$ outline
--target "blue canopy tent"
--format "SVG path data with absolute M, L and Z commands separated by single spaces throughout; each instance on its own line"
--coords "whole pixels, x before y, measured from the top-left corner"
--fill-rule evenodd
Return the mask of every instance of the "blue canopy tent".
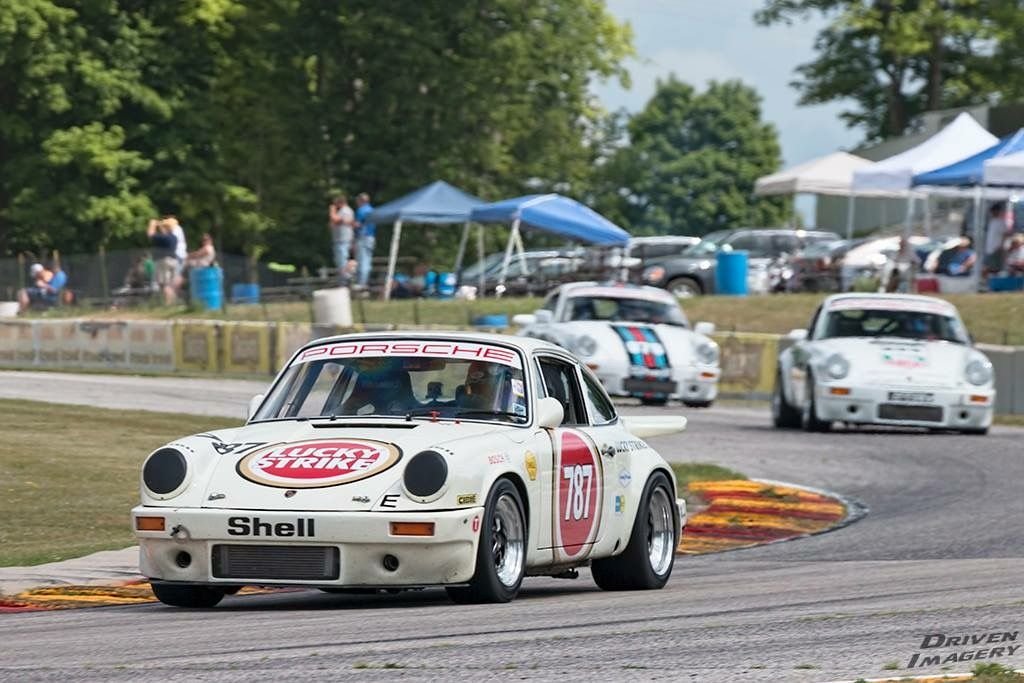
M 1024 129 L 1020 129 L 1014 134 L 1004 137 L 995 144 L 971 156 L 941 168 L 913 176 L 913 186 L 973 186 L 982 185 L 984 181 L 984 165 L 985 161 L 1024 150 Z
M 535 194 L 503 200 L 479 206 L 471 211 L 470 220 L 483 223 L 511 223 L 511 231 L 505 254 L 500 280 L 500 284 L 504 284 L 513 249 L 517 247 L 521 260 L 523 256 L 521 229 L 523 225 L 566 237 L 572 240 L 607 246 L 626 245 L 630 235 L 624 230 L 588 207 L 572 199 L 556 194 Z
M 465 223 L 456 261 L 456 271 L 460 268 L 468 238 L 470 214 L 474 208 L 483 204 L 483 200 L 467 193 L 443 181 L 438 180 L 411 193 L 380 206 L 371 213 L 367 220 L 377 223 L 392 222 L 394 227 L 390 245 L 389 259 L 383 295 L 384 300 L 389 299 L 395 270 L 403 222 L 427 224 L 440 224 Z

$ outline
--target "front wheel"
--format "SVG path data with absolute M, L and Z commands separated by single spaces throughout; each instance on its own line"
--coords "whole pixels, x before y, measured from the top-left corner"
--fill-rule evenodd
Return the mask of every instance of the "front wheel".
M 813 377 L 809 375 L 807 379 L 806 398 L 803 409 L 802 416 L 802 425 L 805 431 L 812 432 L 826 432 L 830 430 L 832 422 L 820 420 L 817 416 L 815 394 L 815 383 Z
M 616 556 L 594 560 L 591 567 L 595 582 L 602 590 L 641 590 L 660 589 L 665 585 L 672 571 L 678 539 L 672 487 L 668 478 L 663 472 L 656 472 L 648 480 L 635 517 L 629 541 L 624 551 Z
M 515 486 L 508 479 L 500 479 L 491 490 L 486 504 L 479 542 L 474 575 L 467 586 L 450 587 L 446 589 L 450 598 L 456 603 L 504 603 L 516 598 L 525 573 L 527 529 L 521 498 Z
M 777 373 L 771 403 L 773 423 L 776 428 L 796 428 L 801 426 L 801 414 L 789 404 L 785 397 L 782 382 L 781 373 Z
M 683 401 L 683 404 L 688 407 L 695 408 L 708 408 L 712 406 L 713 402 L 709 400 L 707 401 Z
M 982 428 L 972 428 L 959 430 L 962 434 L 967 435 L 983 436 L 988 434 L 989 428 L 986 427 Z
M 675 296 L 679 298 L 687 298 L 704 294 L 701 285 L 694 279 L 687 277 L 679 277 L 669 281 L 665 288 Z
M 216 606 L 223 598 L 225 594 L 224 590 L 208 586 L 186 585 L 171 584 L 158 581 L 151 581 L 151 588 L 154 594 L 160 602 L 171 606 L 189 608 L 210 608 Z
M 669 402 L 667 397 L 656 398 L 652 397 L 640 397 L 640 401 L 641 405 L 648 406 L 664 406 Z

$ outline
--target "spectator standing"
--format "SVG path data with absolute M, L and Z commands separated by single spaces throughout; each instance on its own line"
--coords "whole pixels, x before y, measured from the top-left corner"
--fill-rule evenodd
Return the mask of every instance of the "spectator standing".
M 329 207 L 329 228 L 332 240 L 334 258 L 339 284 L 343 285 L 347 284 L 346 268 L 350 257 L 352 244 L 354 236 L 355 216 L 353 210 L 348 204 L 346 195 L 338 195 Z
M 358 230 L 357 253 L 357 282 L 359 287 L 365 289 L 368 285 L 372 264 L 372 259 L 375 246 L 376 229 L 374 223 L 367 221 L 373 209 L 370 196 L 365 192 L 358 195 L 356 201 L 357 208 L 355 214 L 356 225 Z
M 1002 271 L 1004 259 L 1004 243 L 1011 230 L 1007 217 L 1006 206 L 1002 201 L 992 205 L 989 212 L 989 218 L 986 229 L 985 251 L 984 264 L 987 273 L 992 274 Z
M 173 215 L 167 215 L 164 220 L 169 225 L 171 233 L 175 238 L 176 242 L 175 251 L 174 255 L 178 262 L 176 272 L 176 277 L 175 288 L 180 289 L 183 283 L 183 272 L 188 254 L 186 238 L 184 231 L 177 218 Z
M 165 304 L 170 305 L 174 304 L 177 298 L 177 288 L 180 281 L 180 272 L 177 254 L 177 239 L 174 235 L 172 225 L 166 220 L 151 219 L 147 227 L 147 233 L 153 249 L 154 271 L 154 277 L 156 284 L 162 292 Z

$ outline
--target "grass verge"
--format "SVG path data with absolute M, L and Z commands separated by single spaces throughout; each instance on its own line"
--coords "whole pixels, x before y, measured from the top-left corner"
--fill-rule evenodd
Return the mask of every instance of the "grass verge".
M 136 411 L 111 410 L 26 401 L 0 400 L 0 523 L 0 566 L 22 566 L 69 559 L 100 550 L 123 548 L 134 543 L 129 524 L 129 509 L 137 503 L 139 474 L 142 461 L 151 450 L 181 435 L 237 425 L 238 420 Z

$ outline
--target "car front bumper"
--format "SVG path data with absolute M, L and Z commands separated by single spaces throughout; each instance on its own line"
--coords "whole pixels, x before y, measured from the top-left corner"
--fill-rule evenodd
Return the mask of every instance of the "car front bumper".
M 712 402 L 717 396 L 720 371 L 716 366 L 693 366 L 684 368 L 673 368 L 673 372 L 669 380 L 674 385 L 671 391 L 666 392 L 658 380 L 652 380 L 648 386 L 643 386 L 644 378 L 632 378 L 621 373 L 604 372 L 600 369 L 595 371 L 602 384 L 611 396 L 643 398 L 666 398 L 690 402 Z M 631 378 L 638 380 L 639 384 L 630 383 Z
M 990 387 L 966 389 L 940 389 L 925 387 L 887 386 L 855 386 L 837 382 L 827 385 L 820 384 L 816 386 L 815 405 L 819 420 L 855 423 L 926 427 L 945 429 L 984 429 L 992 424 L 995 393 Z M 915 393 L 927 398 L 914 398 Z
M 402 587 L 461 584 L 470 580 L 474 574 L 479 531 L 483 516 L 483 507 L 420 514 L 376 512 L 270 511 L 150 507 L 138 506 L 132 510 L 133 527 L 140 546 L 140 572 L 151 579 L 192 583 L 234 585 L 311 585 L 329 587 Z M 391 522 L 433 522 L 434 536 L 391 535 Z M 137 517 L 164 517 L 165 531 L 138 531 Z M 231 520 L 246 519 L 249 534 L 231 535 L 228 529 L 240 530 L 237 522 L 233 527 Z M 292 536 L 271 535 L 279 531 L 291 532 Z M 251 533 L 258 527 L 259 535 Z

